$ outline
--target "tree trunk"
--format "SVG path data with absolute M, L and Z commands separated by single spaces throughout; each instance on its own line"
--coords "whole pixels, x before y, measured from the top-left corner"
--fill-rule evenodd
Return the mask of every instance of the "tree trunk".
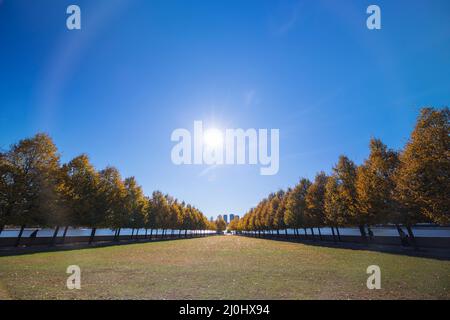
M 185 234 L 184 238 L 187 238 L 187 229 L 185 229 L 185 233 L 183 234 Z
M 56 243 L 57 235 L 59 231 L 59 226 L 56 226 L 51 242 L 50 241 L 50 246 L 54 246 Z
M 338 236 L 338 240 L 341 241 L 340 232 L 339 231 L 339 227 L 336 227 L 337 234 Z
M 22 225 L 20 230 L 19 233 L 18 237 L 16 241 L 15 247 L 18 247 L 20 243 L 21 238 L 25 227 L 25 225 Z
M 146 227 L 145 230 L 145 239 L 147 239 L 148 231 Z
M 367 240 L 367 236 L 364 225 L 359 225 L 359 229 L 361 234 L 362 239 L 364 242 L 368 242 Z
M 335 232 L 334 231 L 334 227 L 331 227 L 332 235 L 334 243 L 335 242 L 336 242 Z
M 313 228 L 310 228 L 312 236 L 313 241 L 315 241 L 315 236 Z
M 151 227 L 150 232 L 150 241 L 152 241 L 152 236 L 153 230 Z
M 401 239 L 402 236 L 402 231 L 399 225 L 397 224 L 395 224 L 397 230 Z
M 138 236 L 139 234 L 139 228 L 137 228 L 136 231 L 136 235 L 135 236 L 136 240 L 139 240 Z
M 408 232 L 408 234 L 411 240 L 411 242 L 413 245 L 415 250 L 418 250 L 419 248 L 419 246 L 418 245 L 411 226 L 412 225 L 406 224 L 406 228 Z
M 133 239 L 134 232 L 134 228 L 132 228 L 132 232 L 131 235 L 130 240 Z
M 285 232 L 286 240 L 288 237 L 288 230 L 286 227 Z
M 2 233 L 4 229 L 4 225 L 0 226 L 0 236 L 1 234 Z
M 62 238 L 62 242 L 60 243 L 64 244 L 65 242 L 65 240 L 69 226 L 66 226 L 64 230 L 64 231 Z
M 321 242 L 323 239 L 322 240 L 322 236 L 321 232 L 320 227 L 318 228 L 319 238 Z
M 307 233 L 307 229 L 306 228 L 302 228 L 304 229 L 305 237 L 307 240 L 309 238 Z
M 97 228 L 95 226 L 93 229 L 92 227 L 91 236 L 90 234 L 89 244 L 92 244 L 93 240 L 94 240 L 95 234 Z
M 39 229 L 37 229 L 33 232 L 36 232 L 36 235 L 32 237 L 31 238 L 31 234 L 30 236 L 29 245 L 33 245 L 35 241 L 36 236 L 37 238 L 37 231 L 38 233 Z

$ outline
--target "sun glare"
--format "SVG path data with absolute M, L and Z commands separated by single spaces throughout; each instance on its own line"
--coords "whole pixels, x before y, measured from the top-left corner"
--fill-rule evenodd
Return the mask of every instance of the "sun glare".
M 215 128 L 207 129 L 204 133 L 204 141 L 205 145 L 211 148 L 213 148 L 218 147 L 223 145 L 223 135 L 221 131 Z

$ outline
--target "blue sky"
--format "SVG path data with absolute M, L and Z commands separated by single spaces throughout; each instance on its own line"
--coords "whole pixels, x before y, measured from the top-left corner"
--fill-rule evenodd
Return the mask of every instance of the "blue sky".
M 329 172 L 341 153 L 360 163 L 367 157 L 369 137 L 379 137 L 392 148 L 401 148 L 407 140 L 421 106 L 446 106 L 450 100 L 450 4 L 448 0 L 398 1 L 335 1 L 191 0 L 137 1 L 91 0 L 49 1 L 0 0 L 0 146 L 4 149 L 20 139 L 44 131 L 53 137 L 65 162 L 81 153 L 87 153 L 97 169 L 114 164 L 124 176 L 135 175 L 147 194 L 158 189 L 198 206 L 207 216 L 228 213 L 242 214 L 272 191 L 294 185 L 302 175 L 311 179 L 319 169 Z M 170 134 L 176 128 L 192 129 L 194 120 L 202 120 L 205 125 L 221 128 L 280 128 L 280 170 L 276 176 L 260 176 L 258 166 L 221 166 L 205 172 L 205 166 L 174 166 L 170 158 L 171 147 Z M 66 9 L 69 4 L 79 4 L 82 14 L 82 30 L 69 32 L 66 27 Z M 382 30 L 371 31 L 366 28 L 366 7 L 371 4 L 380 5 L 382 14 Z

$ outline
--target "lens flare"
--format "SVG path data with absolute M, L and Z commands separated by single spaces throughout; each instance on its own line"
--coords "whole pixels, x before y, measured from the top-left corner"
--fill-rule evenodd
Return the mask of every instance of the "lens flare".
M 207 147 L 214 148 L 218 147 L 223 146 L 223 135 L 221 131 L 215 128 L 207 129 L 204 133 L 204 143 Z

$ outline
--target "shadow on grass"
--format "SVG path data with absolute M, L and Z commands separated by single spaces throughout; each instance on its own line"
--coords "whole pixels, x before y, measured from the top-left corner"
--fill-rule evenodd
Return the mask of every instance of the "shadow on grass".
M 347 242 L 339 241 L 330 241 L 315 239 L 316 240 L 306 239 L 300 239 L 292 237 L 285 238 L 283 237 L 271 236 L 265 235 L 260 237 L 240 234 L 237 236 L 241 236 L 258 239 L 284 242 L 299 243 L 311 246 L 345 249 L 363 251 L 369 251 L 386 253 L 416 257 L 430 258 L 443 261 L 450 261 L 450 249 L 434 248 L 419 248 L 416 250 L 412 247 L 404 247 L 400 245 L 397 246 L 393 245 L 386 245 L 370 243 L 370 241 L 366 243 Z
M 127 245 L 136 244 L 150 243 L 170 241 L 185 240 L 214 236 L 217 234 L 213 234 L 204 236 L 185 237 L 162 238 L 144 239 L 135 239 L 115 241 L 104 241 L 94 242 L 90 244 L 82 242 L 74 243 L 60 244 L 52 246 L 45 245 L 41 245 L 18 247 L 6 247 L 0 248 L 0 257 L 7 256 L 29 255 L 32 254 L 48 252 L 53 252 L 68 251 L 84 249 L 93 249 L 106 247 Z

